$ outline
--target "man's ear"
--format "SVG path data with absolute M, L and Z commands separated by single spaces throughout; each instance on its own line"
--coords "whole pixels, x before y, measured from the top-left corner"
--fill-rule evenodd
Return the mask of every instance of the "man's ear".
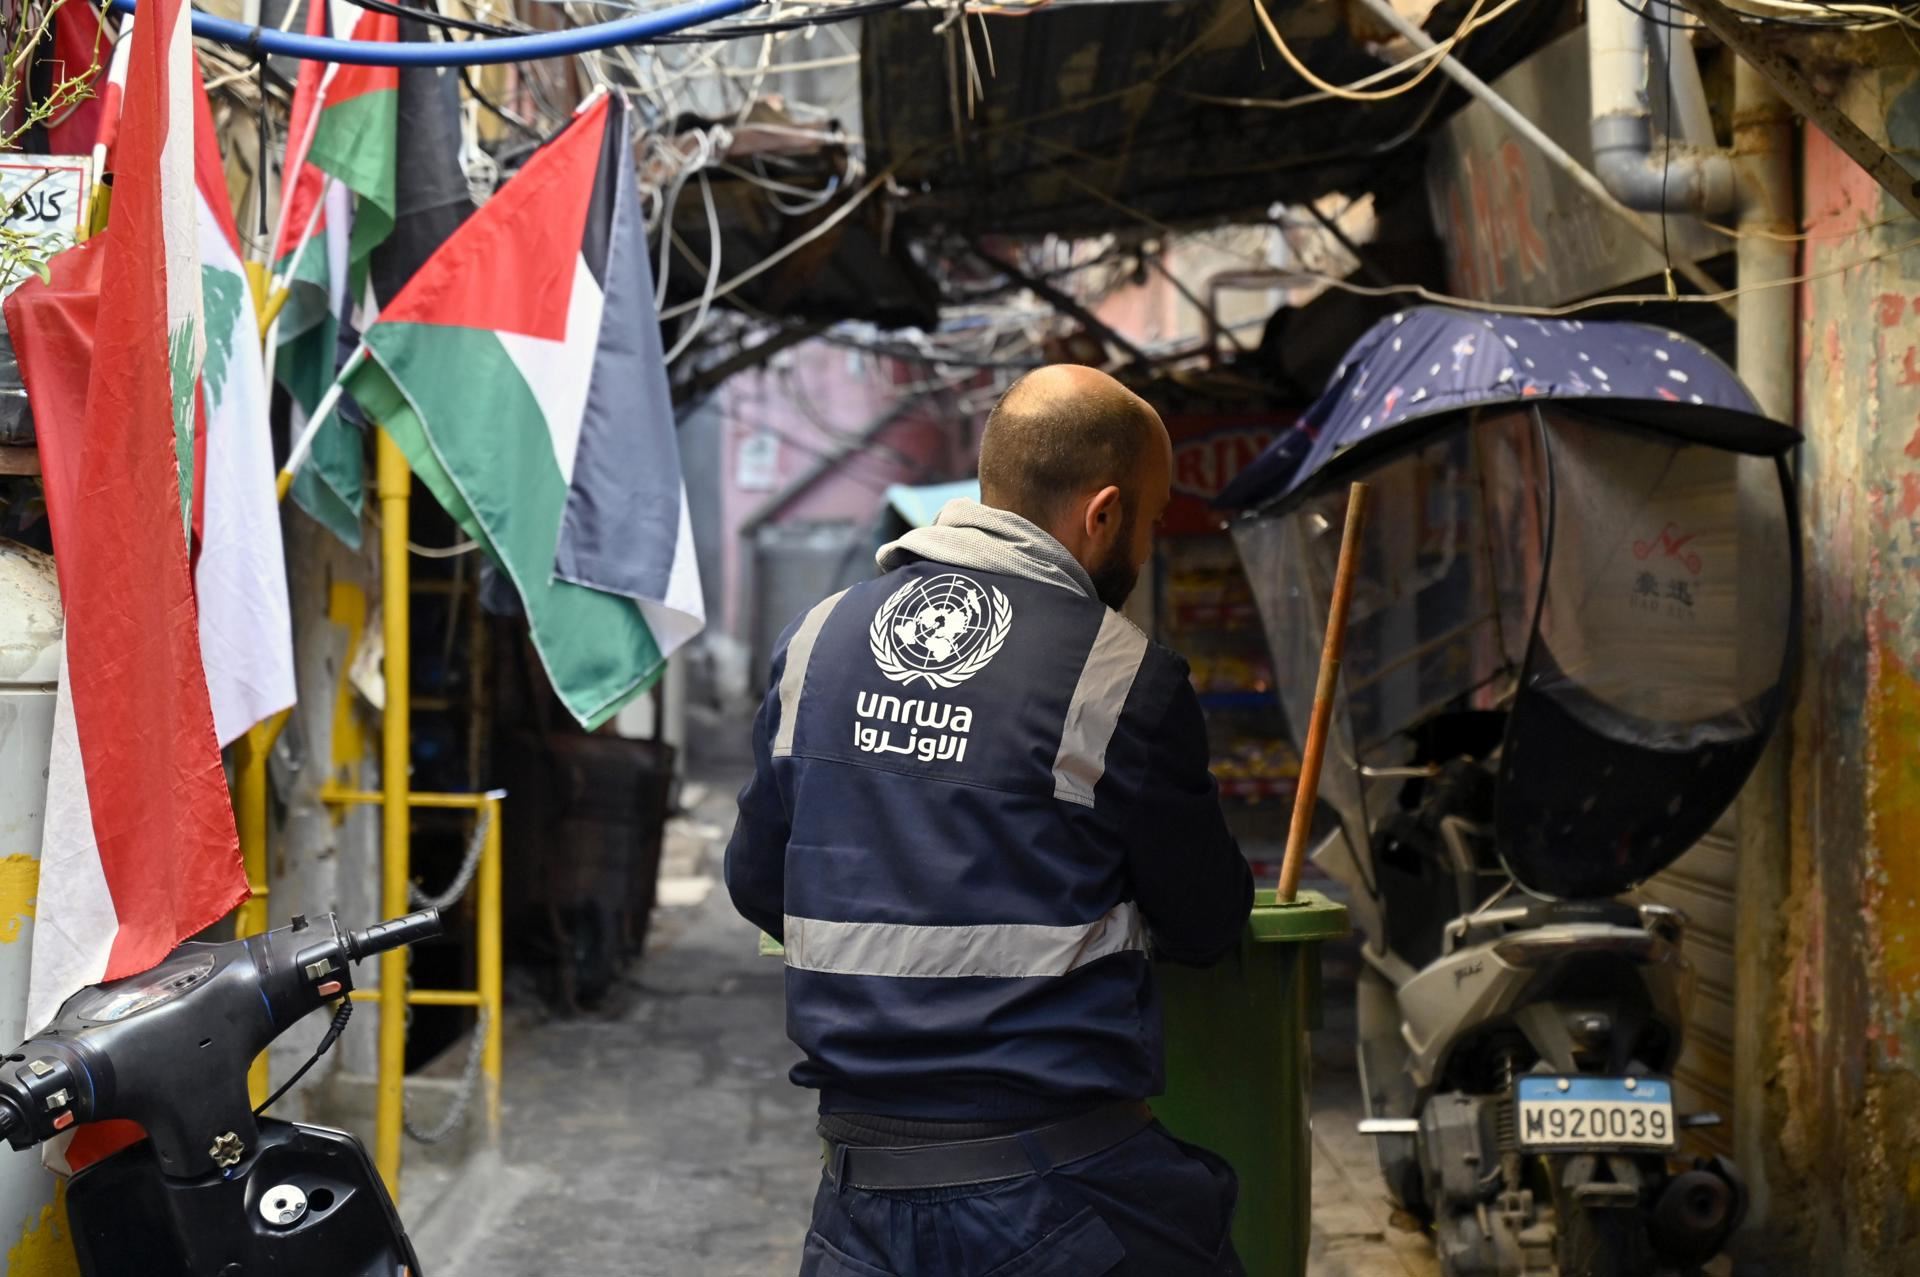
M 1121 491 L 1117 486 L 1109 485 L 1096 493 L 1090 500 L 1085 510 L 1085 533 L 1089 540 L 1097 542 L 1106 537 L 1116 535 L 1122 519 Z

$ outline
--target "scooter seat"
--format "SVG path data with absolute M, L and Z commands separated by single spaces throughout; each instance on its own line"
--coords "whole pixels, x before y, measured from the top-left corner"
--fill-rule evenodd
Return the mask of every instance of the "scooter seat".
M 1620 901 L 1607 899 L 1579 900 L 1560 900 L 1529 898 L 1516 912 L 1517 917 L 1503 908 L 1510 929 L 1518 930 L 1577 923 L 1601 924 L 1625 927 L 1643 926 L 1641 912 L 1637 906 Z

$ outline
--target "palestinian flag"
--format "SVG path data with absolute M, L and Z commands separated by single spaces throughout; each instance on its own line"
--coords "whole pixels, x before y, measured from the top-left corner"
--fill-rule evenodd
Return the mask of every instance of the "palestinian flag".
M 399 72 L 395 69 L 304 61 L 301 65 L 291 109 L 285 192 L 272 252 L 274 273 L 291 291 L 277 324 L 276 380 L 285 386 L 294 405 L 293 433 L 297 435 L 339 370 L 343 328 L 369 323 L 368 265 L 373 249 L 385 240 L 394 226 Z M 365 465 L 360 436 L 347 422 L 335 419 L 319 435 L 291 493 L 297 504 L 351 545 L 359 545 Z M 395 41 L 398 37 L 397 18 L 360 9 L 345 0 L 315 0 L 309 11 L 308 34 L 324 36 L 345 32 L 358 41 Z
M 194 571 L 200 638 L 217 737 L 223 746 L 295 701 L 295 688 L 289 598 L 275 484 L 269 416 L 270 402 L 261 353 L 259 323 L 247 278 L 212 116 L 196 62 L 194 66 L 195 172 L 206 354 L 201 375 L 201 432 Z
M 39 449 L 65 613 L 64 659 L 56 705 L 29 989 L 29 1024 L 39 1026 L 80 986 L 142 971 L 222 916 L 247 895 L 199 645 L 185 523 L 190 520 L 195 392 L 202 350 L 194 156 L 194 82 L 186 0 L 146 0 L 132 39 L 110 223 L 101 235 L 53 259 L 51 285 L 31 280 L 6 301 L 6 314 L 39 425 Z
M 480 542 L 514 583 L 555 691 L 583 726 L 596 727 L 657 678 L 669 654 L 703 627 L 704 619 L 625 109 L 603 96 L 539 152 L 435 253 L 365 331 L 362 348 L 343 376 L 345 388 L 403 449 L 415 471 L 469 536 Z

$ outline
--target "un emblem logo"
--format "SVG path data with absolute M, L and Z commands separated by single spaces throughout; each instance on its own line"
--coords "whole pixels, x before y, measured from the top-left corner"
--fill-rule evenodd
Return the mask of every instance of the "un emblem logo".
M 1011 628 L 1012 608 L 1005 594 L 957 573 L 906 582 L 878 609 L 870 626 L 870 647 L 880 671 L 892 681 L 908 686 L 921 681 L 938 688 L 955 688 L 985 667 L 1000 650 Z

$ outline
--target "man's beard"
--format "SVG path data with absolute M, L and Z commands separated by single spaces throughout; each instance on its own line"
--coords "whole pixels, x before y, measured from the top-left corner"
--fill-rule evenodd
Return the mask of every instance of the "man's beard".
M 1129 510 L 1124 514 L 1119 536 L 1107 559 L 1089 573 L 1097 598 L 1109 608 L 1117 612 L 1122 610 L 1138 582 L 1139 569 L 1129 562 L 1132 539 L 1133 512 Z

